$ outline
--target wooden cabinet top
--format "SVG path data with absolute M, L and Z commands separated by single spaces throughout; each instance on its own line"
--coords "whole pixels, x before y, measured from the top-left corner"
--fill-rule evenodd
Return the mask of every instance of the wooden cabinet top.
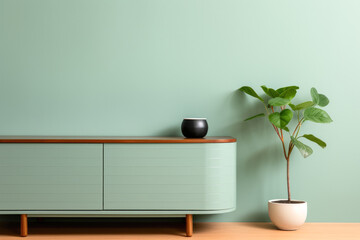
M 224 137 L 217 137 L 194 138 L 172 137 L 133 137 L 111 136 L 0 136 L 0 143 L 225 143 L 236 142 L 236 138 L 226 136 Z

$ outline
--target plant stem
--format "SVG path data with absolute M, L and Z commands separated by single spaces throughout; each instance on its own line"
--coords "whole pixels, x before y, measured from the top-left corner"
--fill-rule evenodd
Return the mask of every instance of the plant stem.
M 292 144 L 288 152 L 290 158 L 290 154 L 292 153 L 294 146 L 294 144 Z
M 300 127 L 301 128 L 303 122 L 305 121 L 304 118 L 302 118 L 299 123 L 299 128 L 298 126 L 297 132 L 295 136 L 295 138 L 297 138 L 300 131 Z
M 267 107 L 265 103 L 263 101 L 263 104 L 268 115 L 269 115 L 269 112 Z
M 293 144 L 292 143 L 290 139 L 288 150 L 288 157 L 290 158 L 291 149 Z
M 285 145 L 283 140 L 282 139 L 282 144 L 284 155 L 287 161 L 288 157 L 286 153 Z
M 273 124 L 272 125 L 273 127 L 280 139 L 281 139 L 281 136 L 280 136 L 278 128 Z M 270 114 L 267 107 L 265 103 L 264 102 L 264 106 L 266 111 L 268 115 Z M 273 107 L 271 107 L 271 108 L 274 113 Z
M 287 162 L 287 184 L 288 200 L 289 204 L 291 201 L 290 185 L 289 172 L 289 167 L 290 163 L 289 158 L 290 160 L 289 155 L 287 159 L 286 158 Z
M 295 111 L 297 112 L 297 117 L 299 123 L 300 120 L 299 111 Z
M 279 130 L 273 123 L 272 125 L 275 131 L 280 139 L 282 143 L 283 151 L 285 158 L 287 162 L 287 184 L 288 200 L 289 204 L 291 202 L 290 183 L 289 174 L 290 154 L 292 150 L 292 146 L 293 147 L 291 142 L 290 141 L 289 146 L 288 155 L 286 152 L 283 133 L 282 129 Z M 296 131 L 297 128 L 300 128 L 301 124 L 301 119 L 298 124 L 298 125 L 294 131 L 293 136 Z M 264 104 L 266 111 L 269 115 L 269 112 L 265 104 Z M 271 108 L 271 109 L 274 114 L 274 109 L 272 105 Z M 285 108 L 281 107 L 281 111 L 282 110 Z
M 299 128 L 301 127 L 301 124 L 304 118 L 300 119 L 292 135 L 294 136 L 295 133 L 298 129 Z
M 288 152 L 287 158 L 285 154 L 285 156 L 287 163 L 287 186 L 288 198 L 288 202 L 291 203 L 291 199 L 290 184 L 289 170 L 290 164 L 290 156 L 294 147 L 294 145 L 290 140 Z M 292 135 L 293 135 L 296 139 L 298 135 L 301 127 L 304 120 L 304 118 L 299 119 L 298 117 L 298 123 Z M 285 148 L 284 151 L 285 153 Z M 295 134 L 296 132 L 296 136 Z
M 278 128 L 274 125 L 272 124 L 273 127 L 278 136 L 279 136 L 279 137 L 281 141 L 281 137 L 279 133 Z

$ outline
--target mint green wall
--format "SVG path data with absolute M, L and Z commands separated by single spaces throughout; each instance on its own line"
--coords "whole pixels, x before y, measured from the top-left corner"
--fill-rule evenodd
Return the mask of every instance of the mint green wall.
M 315 154 L 304 160 L 297 151 L 293 156 L 291 181 L 293 197 L 309 201 L 308 221 L 323 222 L 360 222 L 360 209 L 358 136 L 360 132 L 357 122 L 360 114 L 357 107 L 360 71 L 360 47 L 359 16 L 360 0 L 303 0 L 299 1 L 277 0 L 177 0 L 125 0 L 121 1 L 99 0 L 0 0 L 0 135 L 180 135 L 179 127 L 183 117 L 208 117 L 210 135 L 230 135 L 238 138 L 238 208 L 236 212 L 222 215 L 198 217 L 198 221 L 268 221 L 266 206 L 269 199 L 286 197 L 285 165 L 278 140 L 267 122 L 261 119 L 244 123 L 242 119 L 261 110 L 261 104 L 235 91 L 242 85 L 258 86 L 264 84 L 275 88 L 294 84 L 301 86 L 299 102 L 309 97 L 309 89 L 313 86 L 330 97 L 331 103 L 327 109 L 335 122 L 329 125 L 310 124 L 303 129 L 308 133 L 312 132 L 329 143 L 326 151 L 314 146 Z

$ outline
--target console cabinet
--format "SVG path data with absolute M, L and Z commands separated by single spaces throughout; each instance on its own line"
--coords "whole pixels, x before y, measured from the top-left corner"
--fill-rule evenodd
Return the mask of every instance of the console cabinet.
M 121 137 L 0 137 L 0 214 L 21 214 L 21 236 L 27 236 L 27 218 L 39 216 L 80 216 L 84 217 L 99 216 L 120 217 L 125 215 L 178 216 L 186 216 L 187 227 L 186 236 L 192 236 L 192 214 L 212 214 L 229 212 L 235 210 L 236 184 L 236 139 L 229 137 L 214 137 L 199 139 L 148 137 L 127 138 Z

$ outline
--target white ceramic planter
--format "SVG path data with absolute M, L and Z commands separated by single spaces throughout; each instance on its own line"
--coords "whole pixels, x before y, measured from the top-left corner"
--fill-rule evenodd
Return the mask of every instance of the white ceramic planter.
M 305 222 L 307 215 L 307 202 L 299 201 L 302 203 L 277 203 L 275 202 L 284 199 L 275 199 L 268 202 L 268 210 L 269 216 L 271 220 L 275 225 L 277 227 L 282 230 L 296 230 L 300 228 Z M 299 200 L 295 200 L 293 201 L 297 201 Z

